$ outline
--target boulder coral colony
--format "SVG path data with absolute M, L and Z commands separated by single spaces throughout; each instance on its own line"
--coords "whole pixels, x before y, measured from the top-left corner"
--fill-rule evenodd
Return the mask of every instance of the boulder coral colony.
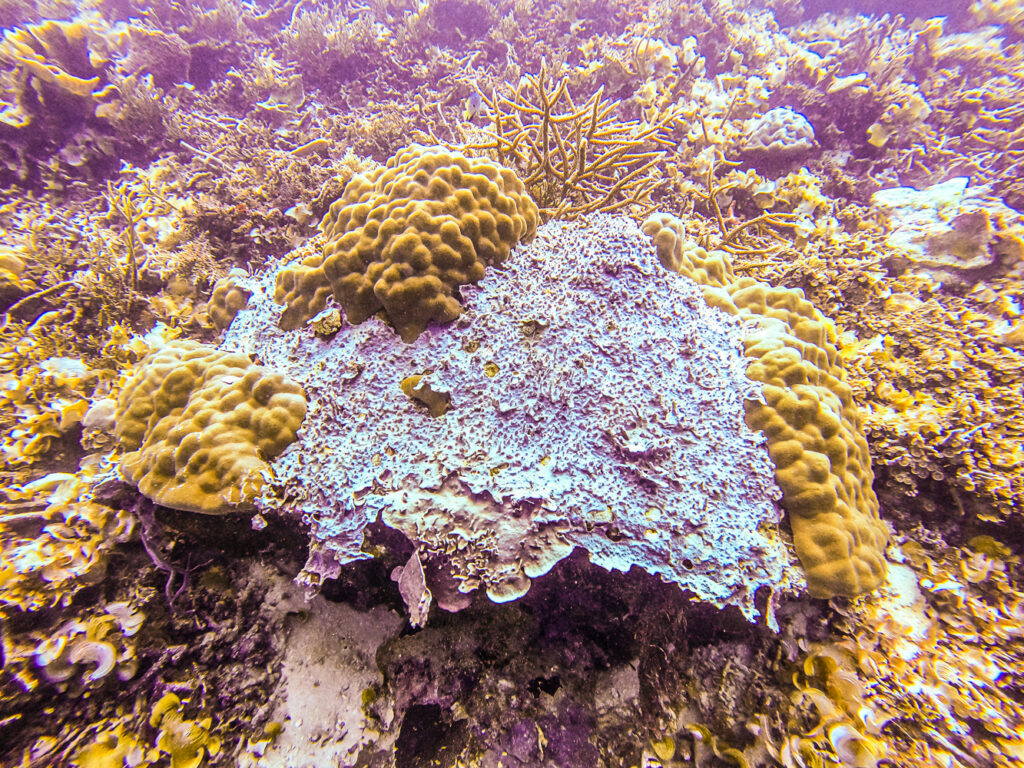
M 810 0 L 382 0 L 364 3 L 206 1 L 202 3 L 0 2 L 0 401 L 0 643 L 0 764 L 7 766 L 821 766 L 1024 765 L 1024 596 L 1020 563 L 1024 501 L 1024 9 L 1007 0 L 890 16 L 872 2 L 823 9 Z

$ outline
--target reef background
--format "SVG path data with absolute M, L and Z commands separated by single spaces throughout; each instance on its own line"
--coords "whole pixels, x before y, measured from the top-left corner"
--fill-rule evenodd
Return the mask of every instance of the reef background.
M 1024 11 L 1011 0 L 982 0 L 942 18 L 883 16 L 873 2 L 836 12 L 810 2 L 408 2 L 248 4 L 223 3 L 0 2 L 0 66 L 0 427 L 2 431 L 0 761 L 12 766 L 300 764 L 327 753 L 352 765 L 1018 765 L 1024 761 L 1024 616 L 1020 562 L 1024 500 L 1024 257 Z M 391 571 L 412 553 L 391 531 L 374 527 L 365 548 L 377 557 L 349 567 L 308 607 L 290 581 L 305 561 L 305 535 L 278 519 L 255 531 L 248 514 L 209 518 L 157 507 L 125 483 L 98 481 L 117 457 L 110 412 L 94 406 L 117 396 L 133 366 L 162 340 L 182 337 L 214 343 L 221 333 L 213 287 L 233 269 L 257 272 L 299 247 L 318 247 L 317 223 L 354 174 L 372 169 L 414 141 L 448 144 L 515 165 L 546 221 L 617 210 L 640 221 L 654 208 L 680 216 L 693 240 L 729 251 L 738 272 L 804 292 L 839 327 L 842 357 L 866 424 L 883 518 L 894 529 L 890 588 L 853 601 L 779 596 L 780 633 L 698 604 L 645 574 L 606 573 L 574 555 L 561 563 L 518 602 L 433 613 L 425 629 L 412 633 Z M 279 707 L 303 662 L 287 655 L 317 632 L 340 625 L 344 690 L 349 724 L 293 737 Z M 574 142 L 577 174 L 567 183 L 565 158 L 538 138 L 549 129 Z M 931 191 L 893 201 L 874 193 L 898 187 Z

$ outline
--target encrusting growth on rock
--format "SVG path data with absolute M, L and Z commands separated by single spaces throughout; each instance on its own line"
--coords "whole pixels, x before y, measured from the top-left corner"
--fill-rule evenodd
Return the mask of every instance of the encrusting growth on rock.
M 122 475 L 152 501 L 176 509 L 215 514 L 250 503 L 261 490 L 267 464 L 293 442 L 306 414 L 306 402 L 302 388 L 286 378 L 253 364 L 246 355 L 222 352 L 191 341 L 173 341 L 146 356 L 118 398 L 116 433 L 125 452 L 120 465 Z
M 741 328 L 705 303 L 692 281 L 662 269 L 646 235 L 625 215 L 593 214 L 586 221 L 548 223 L 497 272 L 462 290 L 464 313 L 457 323 L 405 343 L 381 322 L 367 322 L 335 334 L 327 343 L 306 329 L 286 331 L 276 326 L 280 311 L 270 297 L 278 271 L 251 282 L 251 305 L 228 330 L 222 345 L 258 357 L 311 392 L 311 411 L 296 442 L 274 462 L 275 486 L 254 501 L 259 512 L 311 521 L 308 560 L 297 581 L 312 590 L 337 577 L 345 564 L 365 558 L 366 525 L 375 520 L 409 540 L 422 558 L 427 590 L 450 606 L 479 590 L 496 604 L 517 600 L 575 551 L 606 570 L 640 570 L 680 587 L 708 605 L 734 605 L 753 622 L 761 614 L 772 627 L 772 608 L 755 605 L 760 586 L 780 593 L 799 581 L 795 559 L 778 534 L 778 487 L 765 441 L 745 425 L 745 401 L 758 397 L 760 387 L 748 377 Z
M 391 158 L 384 167 L 351 180 L 321 223 L 328 241 L 321 256 L 313 256 L 279 274 L 274 299 L 286 305 L 279 324 L 287 331 L 298 327 L 323 309 L 332 292 L 351 324 L 359 323 L 381 310 L 405 341 L 414 341 L 430 322 L 446 323 L 458 317 L 462 309 L 456 294 L 457 287 L 481 281 L 487 265 L 501 265 L 515 243 L 532 238 L 538 222 L 538 209 L 513 171 L 484 158 L 468 158 L 450 149 L 412 145 Z
M 815 597 L 854 596 L 872 590 L 886 578 L 887 526 L 879 519 L 868 446 L 863 434 L 862 422 L 837 356 L 835 328 L 797 289 L 773 287 L 752 278 L 737 278 L 725 251 L 707 251 L 686 238 L 682 221 L 672 216 L 658 213 L 645 222 L 643 230 L 654 239 L 662 265 L 701 284 L 707 303 L 755 324 L 744 336 L 745 353 L 751 360 L 746 374 L 761 384 L 765 402 L 748 401 L 745 420 L 751 429 L 764 430 L 791 524 L 796 551 L 806 572 L 809 590 Z

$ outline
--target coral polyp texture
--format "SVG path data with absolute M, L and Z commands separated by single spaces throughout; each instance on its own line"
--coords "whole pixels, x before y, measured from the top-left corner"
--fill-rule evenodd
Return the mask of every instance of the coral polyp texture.
M 796 551 L 807 573 L 809 591 L 817 597 L 854 596 L 875 588 L 885 579 L 887 528 L 879 518 L 877 498 L 872 488 L 873 474 L 862 422 L 837 355 L 835 326 L 805 299 L 801 290 L 773 287 L 752 278 L 736 277 L 726 251 L 707 251 L 686 238 L 683 222 L 671 215 L 658 214 L 646 220 L 643 230 L 654 239 L 662 264 L 702 285 L 708 303 L 753 324 L 744 339 L 746 354 L 751 360 L 747 374 L 761 383 L 764 398 L 747 404 L 746 422 L 752 429 L 764 430 L 792 528 Z
M 237 280 L 247 274 L 244 269 L 232 269 L 229 274 L 217 281 L 214 287 L 207 310 L 209 318 L 217 328 L 223 329 L 228 327 L 239 311 L 244 308 L 249 298 L 249 292 L 237 286 Z
M 768 111 L 755 121 L 744 150 L 784 154 L 803 153 L 813 149 L 816 145 L 813 127 L 804 115 L 787 107 L 780 107 Z
M 321 255 L 310 257 L 278 274 L 275 298 L 286 306 L 280 321 L 283 329 L 294 329 L 322 310 L 332 293 L 351 324 L 357 324 L 381 310 L 404 340 L 412 341 L 431 323 L 448 323 L 460 315 L 458 287 L 479 282 L 488 267 L 503 264 L 515 242 L 531 239 L 536 229 L 539 211 L 515 173 L 495 162 L 438 147 L 412 145 L 391 158 L 384 167 L 351 180 L 324 218 L 321 226 L 327 241 Z
M 429 328 L 411 343 L 403 343 L 377 317 L 323 342 L 309 327 L 287 332 L 276 325 L 277 310 L 270 297 L 275 275 L 246 283 L 254 295 L 227 332 L 224 347 L 255 355 L 302 384 L 311 397 L 310 415 L 300 437 L 275 463 L 276 487 L 257 502 L 265 508 L 302 516 L 311 525 L 312 543 L 303 579 L 312 586 L 338 575 L 342 564 L 362 557 L 363 529 L 376 519 L 401 532 L 417 547 L 432 592 L 445 591 L 430 575 L 447 570 L 462 594 L 481 588 L 499 603 L 521 597 L 532 583 L 578 547 L 604 568 L 627 571 L 635 565 L 719 606 L 734 605 L 754 617 L 754 593 L 759 587 L 798 588 L 802 579 L 778 531 L 778 492 L 764 439 L 744 425 L 744 401 L 760 398 L 759 386 L 747 379 L 739 325 L 705 304 L 693 282 L 661 268 L 647 239 L 630 219 L 596 215 L 585 223 L 544 225 L 533 245 L 520 247 L 502 270 L 488 274 L 477 286 L 463 286 L 463 315 L 451 326 Z
M 303 389 L 283 376 L 253 364 L 246 355 L 226 353 L 191 341 L 172 341 L 145 357 L 118 397 L 116 432 L 124 452 L 120 464 L 121 474 L 151 500 L 170 508 L 207 513 L 222 513 L 247 504 L 261 491 L 269 462 L 294 441 L 307 409 Z

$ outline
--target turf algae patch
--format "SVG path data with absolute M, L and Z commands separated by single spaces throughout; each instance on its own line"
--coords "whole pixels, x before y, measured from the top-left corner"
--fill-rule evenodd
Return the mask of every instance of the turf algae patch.
M 493 601 L 512 601 L 577 547 L 603 568 L 627 571 L 636 565 L 718 606 L 735 605 L 753 619 L 755 590 L 792 586 L 801 579 L 778 532 L 777 488 L 764 441 L 744 425 L 744 401 L 761 398 L 759 388 L 746 377 L 739 324 L 706 306 L 696 285 L 661 268 L 648 240 L 629 219 L 598 215 L 586 222 L 546 224 L 535 243 L 515 250 L 503 269 L 462 290 L 463 315 L 451 326 L 430 328 L 405 344 L 377 317 L 324 340 L 308 328 L 281 330 L 273 297 L 274 271 L 244 284 L 254 295 L 227 332 L 224 348 L 253 355 L 302 385 L 310 398 L 309 414 L 298 440 L 274 463 L 278 484 L 265 490 L 259 506 L 301 516 L 311 527 L 311 553 L 301 578 L 312 586 L 337 575 L 342 564 L 362 557 L 363 529 L 377 518 L 414 542 L 428 574 L 447 573 L 463 594 L 482 588 Z M 447 393 L 451 406 L 441 418 L 403 391 L 401 381 L 418 375 L 417 390 Z

